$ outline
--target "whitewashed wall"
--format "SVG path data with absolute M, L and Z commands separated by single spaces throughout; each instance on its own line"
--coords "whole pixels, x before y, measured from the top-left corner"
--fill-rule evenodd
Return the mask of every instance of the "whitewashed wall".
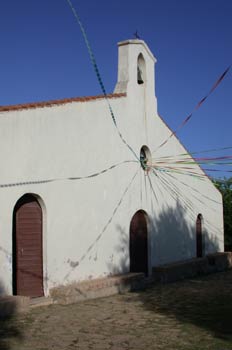
M 49 183 L 15 186 L 0 188 L 0 278 L 5 293 L 12 294 L 12 216 L 14 207 L 18 199 L 27 192 L 37 195 L 43 209 L 43 253 L 45 294 L 49 294 L 49 289 L 58 285 L 108 275 L 112 273 L 127 272 L 129 268 L 129 228 L 131 219 L 137 210 L 142 209 L 147 212 L 149 219 L 149 267 L 196 256 L 195 225 L 197 216 L 200 212 L 204 219 L 205 252 L 223 251 L 223 220 L 221 195 L 207 178 L 200 180 L 189 176 L 171 173 L 172 178 L 166 173 L 157 171 L 156 175 L 151 173 L 146 174 L 135 157 L 122 141 L 112 121 L 105 98 L 86 102 L 75 102 L 40 108 L 4 112 L 0 112 L 0 157 L 1 163 L 0 184 L 54 179 L 59 180 Z M 138 156 L 142 146 L 147 145 L 152 152 L 170 135 L 170 131 L 157 114 L 157 105 L 154 93 L 154 58 L 144 42 L 137 40 L 119 43 L 119 64 L 118 81 L 115 92 L 126 92 L 126 97 L 108 99 L 114 112 L 119 130 Z M 186 151 L 174 136 L 169 142 L 154 153 L 154 158 L 177 155 Z M 146 64 L 146 82 L 141 85 L 137 85 L 137 59 L 139 52 L 143 54 Z M 81 180 L 68 180 L 69 177 L 85 176 L 100 171 L 118 163 L 129 160 L 134 162 L 122 164 L 100 176 Z M 196 164 L 196 171 L 203 174 Z

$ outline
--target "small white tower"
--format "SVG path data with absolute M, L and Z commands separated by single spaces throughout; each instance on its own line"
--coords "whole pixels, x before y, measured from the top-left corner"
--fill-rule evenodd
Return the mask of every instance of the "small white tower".
M 146 44 L 143 40 L 134 39 L 132 40 L 128 40 L 118 43 L 118 78 L 114 93 L 127 93 L 128 97 L 133 94 L 135 98 L 140 96 L 146 98 L 147 104 L 149 100 L 156 104 L 155 89 L 155 73 L 154 66 L 156 62 L 156 58 L 155 58 Z

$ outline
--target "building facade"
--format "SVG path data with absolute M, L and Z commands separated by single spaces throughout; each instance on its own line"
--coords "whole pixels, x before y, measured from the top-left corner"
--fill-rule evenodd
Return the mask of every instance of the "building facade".
M 0 157 L 1 161 L 0 184 L 1 195 L 0 200 L 0 294 L 10 294 L 34 296 L 49 295 L 50 288 L 75 282 L 129 272 L 145 272 L 148 276 L 154 267 L 170 262 L 179 261 L 223 250 L 224 246 L 223 229 L 223 212 L 221 195 L 196 163 L 191 164 L 191 174 L 183 173 L 179 164 L 171 168 L 171 161 L 177 160 L 186 150 L 175 136 L 169 138 L 171 131 L 157 113 L 157 101 L 155 95 L 155 58 L 145 43 L 136 39 L 119 43 L 118 81 L 113 95 L 69 99 L 49 102 L 0 107 Z

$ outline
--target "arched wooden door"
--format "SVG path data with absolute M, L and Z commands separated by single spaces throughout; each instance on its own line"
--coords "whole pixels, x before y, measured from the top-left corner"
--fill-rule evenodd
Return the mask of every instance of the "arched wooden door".
M 17 203 L 14 210 L 13 221 L 13 244 L 14 248 L 13 271 L 13 291 L 15 295 L 20 295 L 34 297 L 44 296 L 43 285 L 43 275 L 42 242 L 42 210 L 38 202 L 34 196 L 30 195 L 24 195 Z
M 196 256 L 198 257 L 202 257 L 203 255 L 203 247 L 202 230 L 202 216 L 200 213 L 197 217 L 196 224 Z
M 136 212 L 131 221 L 130 226 L 130 272 L 144 272 L 147 276 L 148 272 L 148 237 L 147 222 L 146 213 L 141 210 Z

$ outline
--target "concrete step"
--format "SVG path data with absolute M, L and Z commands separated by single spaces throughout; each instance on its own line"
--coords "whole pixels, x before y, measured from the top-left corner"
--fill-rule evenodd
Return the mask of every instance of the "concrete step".
M 54 301 L 60 304 L 67 304 L 74 303 L 85 300 L 98 298 L 103 297 L 125 292 L 132 291 L 144 288 L 145 284 L 145 278 L 144 273 L 127 273 L 127 274 L 109 277 L 97 279 L 75 283 L 65 286 L 61 286 L 51 289 L 50 294 Z
M 55 303 L 68 304 L 90 299 L 104 297 L 112 295 L 141 289 L 145 287 L 145 277 L 143 273 L 130 273 L 121 275 L 97 279 L 75 283 L 65 286 L 60 286 L 50 290 L 50 297 L 43 297 L 33 298 L 21 296 L 0 296 L 0 318 L 10 317 L 19 312 L 25 312 L 32 308 L 43 306 L 47 306 Z
M 29 306 L 30 308 L 34 308 L 42 306 L 46 306 L 49 305 L 54 304 L 54 300 L 50 297 L 38 297 L 34 298 L 31 298 L 30 301 Z
M 206 275 L 210 273 L 220 272 L 232 268 L 232 252 L 222 252 L 218 253 L 210 254 L 201 258 L 195 258 L 183 261 L 176 262 L 159 266 L 153 268 L 153 274 L 152 272 L 154 282 L 158 282 L 165 283 L 174 282 L 182 279 L 191 278 L 201 275 Z

